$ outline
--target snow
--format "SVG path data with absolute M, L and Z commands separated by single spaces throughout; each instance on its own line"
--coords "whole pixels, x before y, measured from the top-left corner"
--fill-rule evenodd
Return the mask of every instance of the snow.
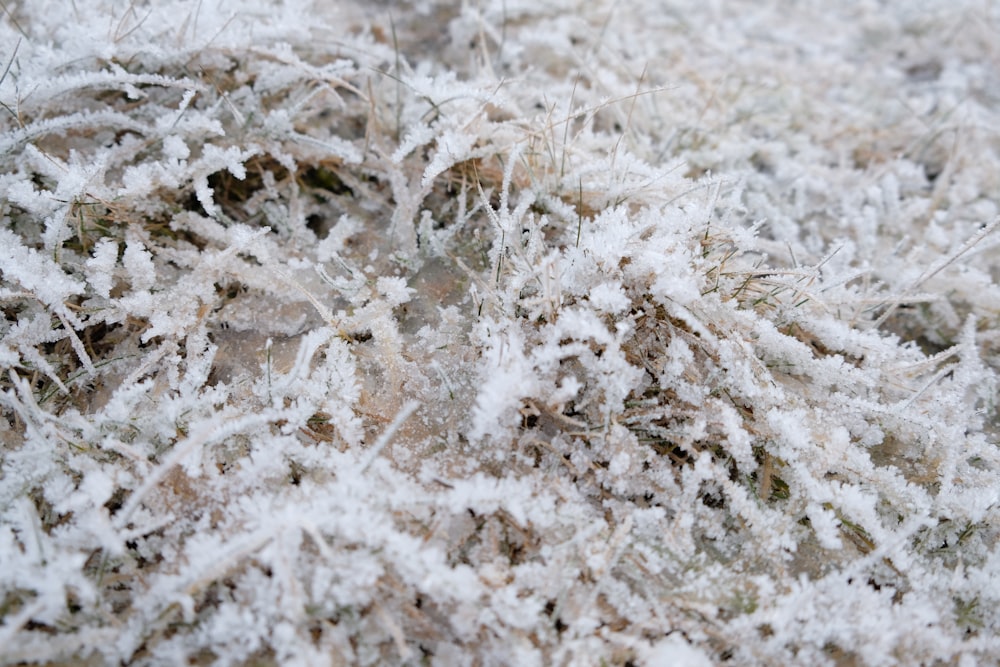
M 206 3 L 36 0 L 9 6 L 0 21 L 0 302 L 0 664 L 438 664 L 443 665 L 980 664 L 1000 654 L 1000 457 L 998 453 L 1000 102 L 996 8 L 974 0 L 866 3 L 514 1 L 384 3 L 271 0 Z

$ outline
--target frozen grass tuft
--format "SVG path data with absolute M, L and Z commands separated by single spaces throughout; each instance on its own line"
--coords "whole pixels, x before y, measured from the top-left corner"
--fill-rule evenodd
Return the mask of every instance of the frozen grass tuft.
M 630 8 L 612 2 L 341 3 L 38 1 L 4 7 L 0 91 L 0 327 L 0 661 L 4 664 L 573 664 L 971 664 L 1000 653 L 1000 460 L 996 409 L 1000 291 L 996 286 L 999 173 L 997 16 L 980 2 L 828 6 L 690 3 Z

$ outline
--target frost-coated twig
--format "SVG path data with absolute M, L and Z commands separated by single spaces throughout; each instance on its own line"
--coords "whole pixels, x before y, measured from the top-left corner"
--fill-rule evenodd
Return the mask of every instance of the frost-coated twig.
M 873 323 L 872 328 L 877 329 L 893 314 L 900 303 L 900 298 L 904 297 L 914 290 L 918 289 L 922 284 L 953 263 L 983 240 L 987 236 L 1000 224 L 1000 216 L 984 227 L 970 238 L 955 252 L 930 266 L 894 300 L 881 316 Z
M 308 290 L 292 277 L 276 266 L 272 266 L 268 269 L 275 275 L 287 284 L 300 292 L 313 306 L 326 323 L 336 331 L 341 332 L 341 325 L 333 313 Z
M 3 625 L 0 625 L 0 646 L 7 647 L 11 647 L 15 645 L 14 639 L 19 631 L 34 617 L 39 614 L 48 607 L 50 601 L 43 598 L 38 598 L 11 616 L 5 616 Z
M 133 493 L 116 517 L 116 523 L 121 527 L 127 526 L 131 516 L 148 495 L 170 472 L 173 468 L 181 463 L 196 449 L 218 438 L 233 434 L 233 433 L 280 419 L 280 414 L 269 411 L 259 414 L 253 414 L 227 420 L 223 417 L 219 417 L 219 421 L 211 421 L 190 436 L 175 445 L 170 454 L 144 481 L 142 485 Z
M 411 400 L 405 404 L 399 411 L 393 421 L 388 425 L 368 452 L 366 457 L 358 467 L 358 471 L 362 473 L 366 471 L 389 443 L 392 439 L 398 430 L 419 406 L 419 402 L 415 400 Z

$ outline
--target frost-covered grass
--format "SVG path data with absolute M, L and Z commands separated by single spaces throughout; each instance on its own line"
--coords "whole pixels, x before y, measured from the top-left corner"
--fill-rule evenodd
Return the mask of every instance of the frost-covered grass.
M 404 2 L 5 0 L 0 29 L 0 261 L 3 319 L 0 343 L 0 664 L 863 665 L 968 665 L 1000 655 L 1000 453 L 997 448 L 1000 148 L 1000 14 L 993 2 L 844 2 L 505 0 Z

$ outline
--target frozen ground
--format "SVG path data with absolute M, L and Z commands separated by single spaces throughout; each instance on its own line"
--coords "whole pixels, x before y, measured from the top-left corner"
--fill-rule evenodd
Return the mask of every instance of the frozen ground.
M 3 664 L 270 665 L 989 665 L 1000 652 L 1000 453 L 997 448 L 1000 144 L 1000 8 L 993 1 L 716 1 L 490 0 L 405 2 L 5 0 L 0 28 L 0 261 L 3 319 L 0 343 L 0 660 Z

